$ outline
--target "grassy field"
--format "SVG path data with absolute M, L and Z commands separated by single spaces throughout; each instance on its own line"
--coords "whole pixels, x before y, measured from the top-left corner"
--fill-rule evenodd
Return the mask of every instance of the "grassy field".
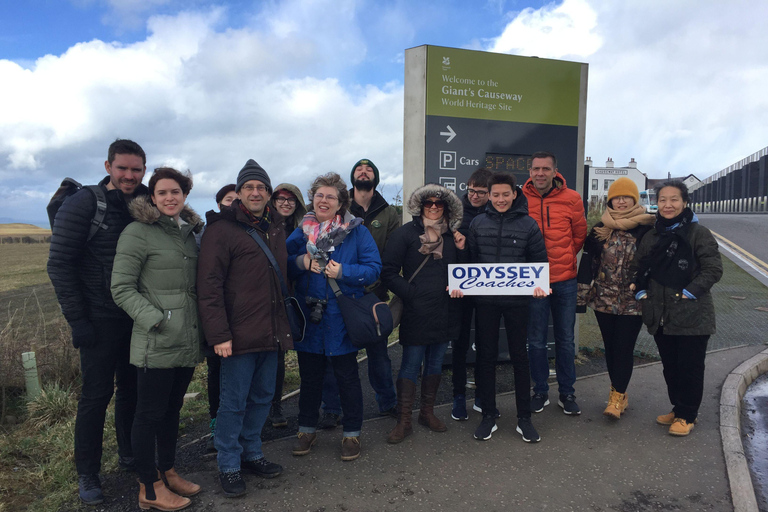
M 50 244 L 45 243 L 29 244 L 16 243 L 0 245 L 0 288 L 0 293 L 25 287 L 43 284 L 50 282 L 46 271 L 46 266 Z
M 7 236 L 12 236 L 16 237 L 23 236 L 51 236 L 51 230 L 42 228 L 30 224 L 12 223 L 10 224 L 0 224 L 0 237 Z

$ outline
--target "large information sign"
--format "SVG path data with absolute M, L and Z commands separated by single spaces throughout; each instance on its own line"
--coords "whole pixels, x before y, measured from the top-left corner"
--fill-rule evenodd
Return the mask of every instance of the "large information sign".
M 469 175 L 479 167 L 514 173 L 520 185 L 527 179 L 531 153 L 543 150 L 551 151 L 558 157 L 558 167 L 569 187 L 581 191 L 583 171 L 586 98 L 587 64 L 431 46 L 423 46 L 406 50 L 405 97 L 404 185 L 405 199 L 416 188 L 427 182 L 439 183 L 463 196 Z

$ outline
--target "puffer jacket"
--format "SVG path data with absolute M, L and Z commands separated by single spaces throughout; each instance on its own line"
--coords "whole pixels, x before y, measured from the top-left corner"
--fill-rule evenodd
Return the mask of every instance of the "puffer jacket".
M 475 217 L 485 212 L 487 202 L 479 207 L 473 207 L 469 200 L 468 194 L 464 194 L 461 199 L 461 203 L 463 208 L 463 215 L 461 225 L 458 230 L 465 236 L 468 234 L 470 224 Z
M 270 209 L 272 219 L 267 232 L 261 231 L 241 209 L 239 198 L 220 213 L 209 211 L 207 215 L 208 224 L 202 239 L 197 278 L 198 305 L 207 344 L 212 346 L 232 340 L 233 356 L 248 353 L 293 349 L 293 343 L 282 293 L 280 283 L 265 254 L 244 228 L 243 224 L 254 227 L 270 249 L 285 277 L 287 256 L 285 243 L 284 218 Z
M 635 297 L 635 292 L 629 289 L 634 279 L 630 269 L 635 257 L 638 242 L 652 227 L 645 225 L 640 225 L 630 230 L 614 229 L 608 239 L 604 241 L 598 240 L 594 228 L 587 237 L 581 258 L 577 279 L 578 286 L 577 305 L 583 311 L 588 306 L 598 312 L 617 315 L 641 315 L 640 306 Z M 594 227 L 602 227 L 604 223 L 600 222 Z
M 553 188 L 543 196 L 538 193 L 530 177 L 523 186 L 523 191 L 528 200 L 529 215 L 536 221 L 544 237 L 550 265 L 550 281 L 554 283 L 574 279 L 577 275 L 577 256 L 583 245 L 587 234 L 587 226 L 583 204 L 580 196 L 576 191 L 568 189 L 564 178 L 558 171 L 553 182 Z
M 470 263 L 510 263 L 547 262 L 547 252 L 543 236 L 536 223 L 528 214 L 527 199 L 517 186 L 517 195 L 509 210 L 503 213 L 496 210 L 490 201 L 487 204 L 485 213 L 479 215 L 471 222 L 467 239 L 470 253 Z M 506 306 L 517 306 L 526 304 L 530 297 L 501 295 L 497 296 L 479 295 L 475 297 L 476 304 L 489 303 Z
M 133 221 L 128 209 L 128 199 L 120 189 L 108 190 L 106 186 L 110 179 L 109 175 L 98 184 L 105 192 L 108 205 L 104 223 L 107 228 L 99 230 L 91 240 L 87 241 L 91 223 L 96 211 L 96 199 L 90 190 L 83 188 L 68 198 L 61 206 L 56 215 L 53 226 L 47 270 L 57 296 L 63 315 L 70 324 L 92 318 L 127 318 L 126 313 L 115 304 L 110 289 L 112 271 L 118 239 L 125 227 Z M 139 185 L 134 197 L 146 196 L 148 192 L 146 185 Z
M 307 253 L 306 245 L 307 241 L 300 225 L 289 237 L 287 241 L 289 276 L 294 282 L 294 294 L 301 306 L 307 320 L 304 340 L 294 343 L 295 350 L 331 356 L 342 355 L 357 351 L 349 339 L 337 301 L 325 275 L 306 270 L 296 261 Z M 331 254 L 333 260 L 341 264 L 342 277 L 336 281 L 342 293 L 347 296 L 358 298 L 364 295 L 366 286 L 376 281 L 379 277 L 381 269 L 381 262 L 378 250 L 371 234 L 362 224 L 350 231 L 343 241 Z M 306 301 L 307 297 L 328 300 L 321 321 L 318 325 L 310 322 L 310 310 Z
M 697 222 L 692 222 L 688 232 L 688 240 L 693 250 L 695 262 L 691 282 L 684 287 L 697 299 L 683 299 L 682 289 L 677 289 L 664 286 L 651 278 L 646 290 L 647 298 L 640 300 L 643 321 L 651 335 L 655 335 L 661 325 L 665 335 L 713 335 L 716 330 L 714 303 L 710 291 L 713 285 L 721 279 L 723 271 L 722 263 L 717 241 L 708 229 Z M 653 228 L 640 241 L 632 268 L 633 275 L 636 274 L 639 261 L 648 254 L 660 237 Z
M 171 217 L 162 215 L 156 207 L 152 205 L 148 196 L 142 196 L 132 202 L 129 209 L 135 221 L 124 230 L 119 239 L 111 281 L 111 290 L 116 304 L 134 319 L 130 351 L 130 363 L 139 368 L 165 368 L 194 367 L 202 360 L 201 345 L 202 332 L 198 316 L 195 286 L 198 253 L 193 231 L 201 231 L 203 224 L 201 218 L 186 205 L 180 216 L 185 224 L 178 225 Z
M 298 187 L 289 183 L 283 183 L 275 186 L 272 196 L 273 200 L 275 198 L 280 190 L 286 190 L 294 195 L 297 199 L 296 208 L 293 214 L 290 218 L 286 218 L 286 239 L 301 222 L 307 211 L 306 205 L 303 196 Z
M 402 299 L 404 305 L 399 334 L 401 345 L 427 345 L 455 340 L 460 326 L 461 301 L 451 298 L 446 290 L 448 285 L 448 265 L 467 262 L 468 251 L 456 249 L 451 229 L 443 234 L 443 248 L 441 260 L 431 257 L 410 283 L 408 281 L 426 258 L 418 251 L 422 244 L 419 238 L 425 231 L 422 216 L 422 201 L 431 197 L 438 197 L 446 202 L 444 216 L 454 231 L 460 224 L 462 217 L 462 203 L 453 193 L 445 194 L 444 189 L 435 185 L 426 185 L 413 193 L 408 203 L 409 211 L 413 217 L 412 221 L 397 229 L 387 243 L 382 259 L 382 280 L 386 286 Z

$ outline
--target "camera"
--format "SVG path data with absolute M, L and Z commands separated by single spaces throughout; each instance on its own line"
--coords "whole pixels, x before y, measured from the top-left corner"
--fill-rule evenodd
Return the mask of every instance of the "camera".
M 310 308 L 309 321 L 315 324 L 319 324 L 322 320 L 324 310 L 327 305 L 328 301 L 325 299 L 321 299 L 310 297 L 306 297 L 306 303 Z

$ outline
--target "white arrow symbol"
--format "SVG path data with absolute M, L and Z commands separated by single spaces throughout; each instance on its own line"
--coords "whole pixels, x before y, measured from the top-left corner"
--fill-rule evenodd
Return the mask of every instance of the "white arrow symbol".
M 447 138 L 446 142 L 449 143 L 455 138 L 456 134 L 456 132 L 449 126 L 451 125 L 447 125 L 447 132 L 440 132 L 441 137 L 442 136 L 446 136 Z

